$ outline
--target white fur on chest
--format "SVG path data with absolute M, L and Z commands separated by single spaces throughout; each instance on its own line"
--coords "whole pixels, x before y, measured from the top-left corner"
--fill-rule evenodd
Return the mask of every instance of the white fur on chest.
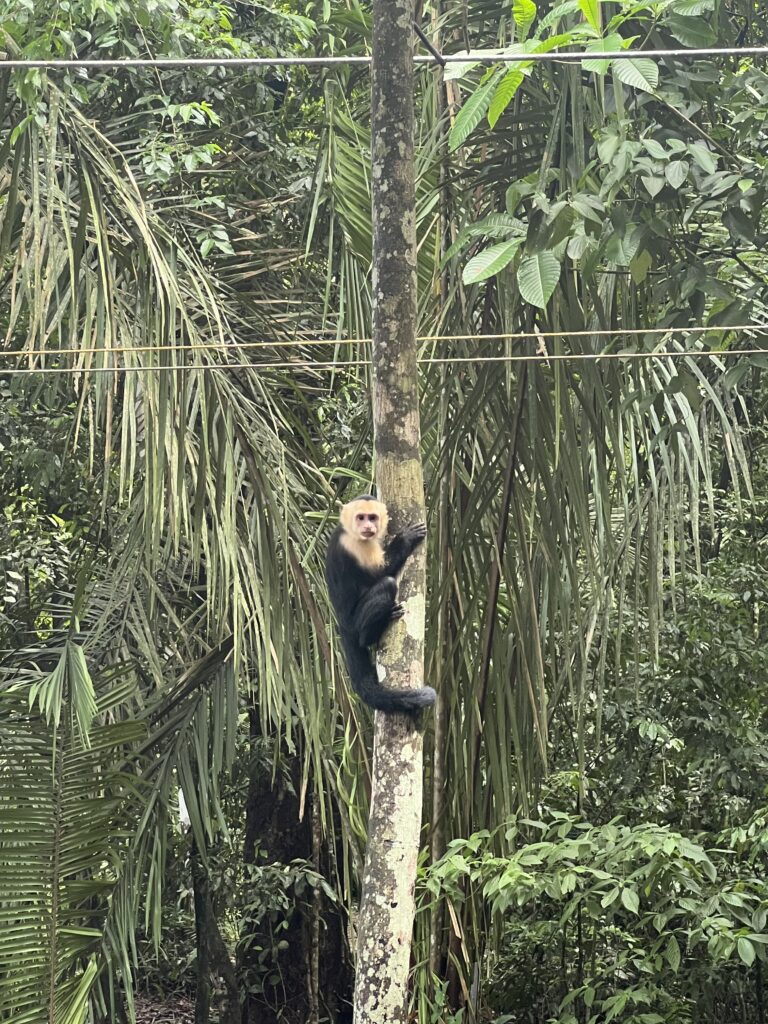
M 340 538 L 340 544 L 357 562 L 361 567 L 372 570 L 382 569 L 385 559 L 383 547 L 376 540 L 366 541 L 357 540 L 351 537 L 345 531 Z

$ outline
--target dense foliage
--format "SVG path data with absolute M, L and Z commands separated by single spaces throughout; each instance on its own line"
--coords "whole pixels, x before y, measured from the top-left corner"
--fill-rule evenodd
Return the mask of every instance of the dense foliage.
M 765 1021 L 766 889 L 766 420 L 765 357 L 732 354 L 764 345 L 765 288 L 766 71 L 758 58 L 609 60 L 599 54 L 627 48 L 766 44 L 766 13 L 750 0 L 658 0 L 654 2 L 443 0 L 422 5 L 423 26 L 443 50 L 511 48 L 524 56 L 570 46 L 595 52 L 588 64 L 461 64 L 419 72 L 418 221 L 424 453 L 429 509 L 428 673 L 441 698 L 427 730 L 427 799 L 413 978 L 413 1010 L 423 1024 Z M 194 998 L 198 1021 L 346 1021 L 369 788 L 369 719 L 348 695 L 337 661 L 321 569 L 323 543 L 336 500 L 370 481 L 369 408 L 362 338 L 370 334 L 369 98 L 365 68 L 211 69 L 182 62 L 168 69 L 0 71 L 0 326 L 5 347 L 0 384 L 0 648 L 0 1022 L 65 1024 L 131 1019 L 136 999 Z M 356 3 L 69 0 L 54 5 L 6 0 L 0 32 L 10 57 L 172 57 L 366 53 L 371 10 Z

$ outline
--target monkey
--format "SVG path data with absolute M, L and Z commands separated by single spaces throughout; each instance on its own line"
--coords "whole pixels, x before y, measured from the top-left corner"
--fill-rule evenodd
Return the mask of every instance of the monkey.
M 430 687 L 402 690 L 388 689 L 380 685 L 374 661 L 369 648 L 378 643 L 389 624 L 403 617 L 404 608 L 397 600 L 397 583 L 395 577 L 413 551 L 426 538 L 426 526 L 422 523 L 408 526 L 384 546 L 388 520 L 387 507 L 371 495 L 365 494 L 343 505 L 339 522 L 329 542 L 326 559 L 326 575 L 331 601 L 337 616 L 341 641 L 353 689 L 370 706 L 380 711 L 414 713 L 435 703 L 437 693 Z

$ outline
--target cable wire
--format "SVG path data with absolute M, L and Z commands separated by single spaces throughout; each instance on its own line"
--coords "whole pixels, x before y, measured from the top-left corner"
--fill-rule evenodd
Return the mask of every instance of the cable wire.
M 0 59 L 0 68 L 19 69 L 93 69 L 198 67 L 247 68 L 285 66 L 310 66 L 326 67 L 350 65 L 371 65 L 371 55 L 346 55 L 342 56 L 297 57 L 217 57 L 153 58 L 102 58 Z M 551 51 L 543 53 L 504 52 L 490 53 L 486 50 L 441 55 L 446 64 L 473 62 L 484 64 L 532 62 L 537 63 L 557 62 L 576 63 L 590 60 L 679 59 L 727 57 L 768 56 L 768 46 L 723 47 L 601 51 Z M 433 55 L 414 55 L 414 64 L 439 64 Z
M 248 362 L 196 364 L 174 364 L 154 366 L 132 365 L 69 367 L 16 367 L 0 370 L 0 377 L 31 375 L 56 375 L 85 376 L 96 373 L 147 373 L 215 371 L 227 371 L 239 369 L 262 370 L 318 370 L 335 371 L 342 368 L 368 366 L 373 363 L 370 359 L 336 361 Z M 640 361 L 657 359 L 700 358 L 718 359 L 733 357 L 755 357 L 768 356 L 768 348 L 759 349 L 697 350 L 588 353 L 571 353 L 445 357 L 418 358 L 419 365 L 450 364 L 506 363 L 593 362 L 608 360 L 629 360 Z
M 193 353 L 199 351 L 226 352 L 273 348 L 300 348 L 308 346 L 364 345 L 372 343 L 372 338 L 326 338 L 311 337 L 276 341 L 175 343 L 133 346 L 93 347 L 54 349 L 20 349 L 0 350 L 0 358 L 25 358 L 55 356 L 105 355 L 147 353 L 161 354 L 174 352 Z M 622 328 L 569 331 L 549 331 L 421 335 L 416 338 L 417 343 L 427 343 L 453 341 L 473 341 L 534 340 L 551 338 L 604 337 L 687 334 L 717 332 L 768 332 L 768 324 L 754 323 L 728 326 L 707 325 L 672 327 Z

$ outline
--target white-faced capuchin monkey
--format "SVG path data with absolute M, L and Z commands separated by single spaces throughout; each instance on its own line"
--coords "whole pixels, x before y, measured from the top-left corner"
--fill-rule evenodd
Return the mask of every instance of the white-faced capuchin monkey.
M 364 495 L 342 506 L 339 524 L 329 542 L 326 561 L 326 575 L 331 600 L 337 615 L 343 649 L 353 688 L 362 700 L 378 711 L 412 713 L 435 704 L 436 693 L 431 687 L 403 690 L 388 689 L 380 685 L 374 660 L 369 649 L 378 642 L 389 624 L 403 616 L 403 606 L 397 602 L 397 582 L 394 578 L 412 552 L 426 538 L 426 525 L 418 524 L 407 527 L 384 546 L 388 520 L 387 507 L 370 495 Z

